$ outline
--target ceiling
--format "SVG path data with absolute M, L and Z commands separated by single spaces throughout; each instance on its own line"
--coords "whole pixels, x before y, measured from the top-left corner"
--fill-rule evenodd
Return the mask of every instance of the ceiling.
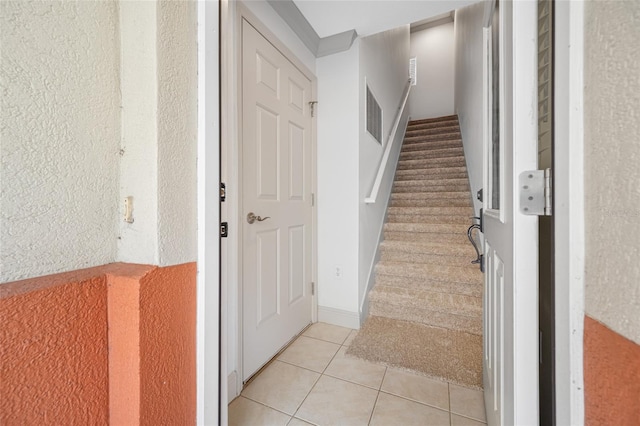
M 479 0 L 323 0 L 293 0 L 296 5 L 321 39 L 336 34 L 355 29 L 358 35 L 365 36 L 424 20 L 479 1 Z

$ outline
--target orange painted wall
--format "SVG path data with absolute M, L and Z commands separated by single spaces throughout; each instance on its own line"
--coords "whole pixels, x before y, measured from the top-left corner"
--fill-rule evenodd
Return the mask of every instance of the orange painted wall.
M 618 334 L 592 318 L 585 316 L 584 341 L 584 373 L 585 395 L 585 424 L 589 426 L 611 425 L 622 426 L 635 426 L 640 425 L 640 346 Z
M 0 425 L 149 424 L 195 424 L 196 403 L 195 340 L 195 297 L 196 265 L 190 264 L 161 268 L 145 265 L 113 264 L 0 285 Z
M 141 425 L 188 425 L 195 424 L 196 414 L 196 354 L 195 350 L 196 328 L 196 263 L 191 263 L 177 266 L 156 269 L 142 279 L 140 283 L 140 317 Z
M 107 334 L 107 294 L 104 276 L 79 271 L 71 273 L 17 282 L 0 286 L 0 425 L 81 424 L 105 425 L 108 421 L 108 357 Z

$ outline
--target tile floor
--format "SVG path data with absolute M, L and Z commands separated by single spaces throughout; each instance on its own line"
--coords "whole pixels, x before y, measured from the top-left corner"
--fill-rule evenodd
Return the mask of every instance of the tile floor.
M 318 322 L 310 327 L 253 380 L 229 406 L 229 424 L 258 426 L 265 425 L 382 425 L 393 425 L 480 426 L 486 423 L 482 392 L 435 380 L 345 356 L 345 351 L 357 331 Z

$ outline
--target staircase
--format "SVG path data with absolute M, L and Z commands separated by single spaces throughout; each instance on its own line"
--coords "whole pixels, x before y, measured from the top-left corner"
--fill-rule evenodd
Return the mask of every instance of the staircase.
M 474 217 L 458 120 L 456 115 L 409 122 L 398 165 L 384 232 L 384 240 L 380 245 L 381 258 L 376 267 L 375 285 L 369 295 L 369 316 L 349 352 L 354 355 L 393 366 L 417 371 L 433 377 L 470 386 L 481 387 L 482 371 L 482 300 L 483 278 L 478 266 L 470 263 L 477 256 L 465 234 Z

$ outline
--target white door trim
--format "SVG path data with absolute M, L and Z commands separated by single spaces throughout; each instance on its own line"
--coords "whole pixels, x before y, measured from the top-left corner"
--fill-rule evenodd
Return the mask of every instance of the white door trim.
M 219 10 L 217 2 L 201 1 L 198 5 L 197 13 L 198 29 L 198 93 L 197 192 L 198 201 L 197 210 L 197 241 L 197 266 L 196 381 L 197 398 L 196 407 L 196 420 L 198 425 L 226 424 L 226 417 L 221 419 L 221 414 L 226 414 L 226 404 L 220 406 L 221 396 L 219 392 L 220 376 L 220 368 L 225 369 L 225 361 L 220 359 L 220 345 L 225 343 L 219 341 L 221 328 L 219 318 L 220 307 L 219 276 L 219 212 L 216 206 L 219 181 L 219 122 L 219 77 L 218 24 Z
M 242 268 L 242 219 L 241 197 L 237 189 L 242 187 L 240 152 L 242 105 L 241 89 L 240 85 L 241 77 L 242 19 L 246 20 L 253 26 L 302 72 L 312 82 L 312 99 L 317 99 L 317 77 L 296 56 L 292 51 L 288 48 L 245 6 L 240 2 L 228 2 L 227 11 L 223 7 L 222 56 L 223 104 L 222 133 L 222 179 L 227 185 L 227 201 L 223 206 L 223 217 L 227 218 L 230 224 L 230 233 L 222 247 L 224 262 L 222 266 L 222 279 L 223 292 L 228 294 L 225 312 L 231 315 L 228 319 L 230 327 L 223 329 L 222 334 L 227 336 L 228 347 L 224 354 L 234 359 L 236 371 L 230 373 L 228 379 L 236 381 L 221 388 L 229 389 L 228 399 L 232 399 L 242 391 L 242 302 L 241 298 Z M 317 120 L 314 116 L 311 123 L 312 163 L 312 188 L 316 201 L 312 213 L 312 253 L 312 278 L 317 286 Z M 312 300 L 312 321 L 317 322 L 317 291 Z M 227 372 L 223 370 L 225 377 Z
M 583 113 L 584 2 L 568 2 L 556 1 L 555 6 L 555 96 L 555 136 L 554 159 L 555 163 L 554 178 L 555 253 L 556 281 L 555 295 L 556 329 L 556 420 L 559 425 L 573 425 L 584 424 L 583 347 L 584 327 L 584 220 Z

